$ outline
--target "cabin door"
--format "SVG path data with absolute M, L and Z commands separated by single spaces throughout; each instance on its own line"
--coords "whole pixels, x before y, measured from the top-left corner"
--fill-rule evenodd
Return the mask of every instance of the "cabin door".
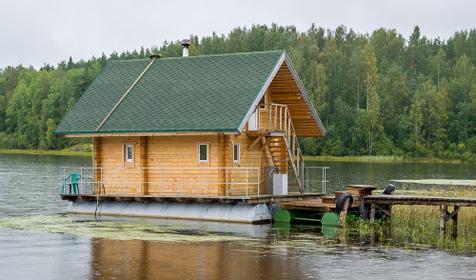
M 259 130 L 258 129 L 258 116 L 257 109 L 255 109 L 255 110 L 250 117 L 248 123 L 248 130 L 253 131 Z

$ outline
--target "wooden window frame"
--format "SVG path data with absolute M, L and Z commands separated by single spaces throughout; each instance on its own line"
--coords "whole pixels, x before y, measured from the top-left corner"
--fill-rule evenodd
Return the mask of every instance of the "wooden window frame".
M 204 143 L 200 143 L 197 145 L 198 157 L 198 162 L 201 163 L 208 163 L 209 161 L 209 144 Z M 200 150 L 201 146 L 205 146 L 206 148 L 206 160 L 202 160 L 201 158 L 201 154 Z
M 123 146 L 123 160 L 125 165 L 133 165 L 134 163 L 134 151 L 135 153 L 134 144 L 132 143 L 125 143 Z M 131 148 L 132 158 L 129 159 L 128 156 L 128 147 L 130 147 Z
M 240 143 L 234 143 L 233 146 L 233 152 L 232 150 L 233 158 L 233 164 L 238 165 L 240 164 L 241 156 L 240 154 L 241 150 L 240 152 L 241 146 L 240 148 Z M 235 153 L 235 145 L 237 148 L 237 153 Z M 235 158 L 236 155 L 236 160 Z

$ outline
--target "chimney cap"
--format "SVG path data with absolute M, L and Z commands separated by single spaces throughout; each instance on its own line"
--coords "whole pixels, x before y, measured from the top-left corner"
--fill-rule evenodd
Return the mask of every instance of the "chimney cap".
M 185 47 L 189 47 L 191 44 L 191 40 L 189 39 L 183 39 L 181 42 L 182 46 Z
M 149 58 L 152 59 L 156 58 L 157 59 L 161 58 L 161 54 L 157 53 L 153 53 L 149 55 Z

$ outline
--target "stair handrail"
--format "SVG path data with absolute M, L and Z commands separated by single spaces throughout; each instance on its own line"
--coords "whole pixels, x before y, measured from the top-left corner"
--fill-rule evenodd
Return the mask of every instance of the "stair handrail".
M 301 193 L 304 192 L 303 186 L 304 184 L 304 160 L 297 136 L 295 130 L 288 107 L 286 104 L 269 103 L 270 110 L 269 123 L 269 130 L 277 130 L 284 131 L 285 135 L 286 145 L 293 165 L 295 165 L 296 169 L 298 183 Z M 278 122 L 277 118 L 278 114 L 278 107 L 279 109 L 279 114 L 280 118 L 279 122 L 279 126 L 277 126 Z M 275 118 L 273 120 L 273 106 L 274 108 L 274 114 Z M 284 125 L 283 122 L 283 115 L 284 117 Z M 278 128 L 280 129 L 273 129 Z

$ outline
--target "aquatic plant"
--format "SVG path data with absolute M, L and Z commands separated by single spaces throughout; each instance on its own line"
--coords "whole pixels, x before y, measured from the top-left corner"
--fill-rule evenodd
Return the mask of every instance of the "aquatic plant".
M 397 246 L 407 248 L 434 248 L 448 250 L 457 253 L 463 253 L 476 254 L 476 208 L 470 207 L 462 207 L 459 211 L 457 235 L 455 239 L 452 235 L 452 222 L 447 222 L 447 229 L 443 238 L 441 237 L 439 228 L 440 210 L 438 206 L 424 206 L 400 205 L 392 207 L 392 217 L 387 220 L 378 220 L 374 226 L 370 225 L 369 221 L 364 219 L 357 219 L 350 222 L 348 227 L 345 231 L 348 239 L 355 239 L 357 234 L 366 236 L 366 242 L 375 242 L 385 246 Z M 451 187 L 447 188 L 436 188 L 424 190 L 412 190 L 400 192 L 400 194 L 464 197 L 476 197 L 476 189 L 468 187 Z

